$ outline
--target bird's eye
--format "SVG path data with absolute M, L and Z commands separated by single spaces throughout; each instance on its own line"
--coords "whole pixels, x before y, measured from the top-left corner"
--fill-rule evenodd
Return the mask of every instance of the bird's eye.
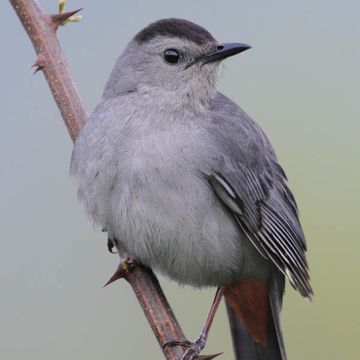
M 180 56 L 177 50 L 173 49 L 166 49 L 164 52 L 164 57 L 167 63 L 174 64 L 178 62 L 180 57 Z

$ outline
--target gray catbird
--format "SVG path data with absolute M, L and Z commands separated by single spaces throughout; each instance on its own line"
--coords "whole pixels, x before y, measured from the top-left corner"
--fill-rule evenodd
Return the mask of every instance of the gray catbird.
M 117 61 L 104 90 L 103 99 L 89 118 L 76 141 L 71 162 L 71 172 L 75 177 L 79 187 L 78 194 L 92 221 L 107 230 L 110 239 L 117 241 L 140 263 L 163 273 L 180 283 L 190 284 L 197 287 L 216 286 L 218 290 L 207 324 L 200 336 L 194 343 L 181 344 L 189 347 L 183 359 L 193 359 L 204 347 L 210 323 L 223 293 L 226 299 L 237 359 L 270 360 L 286 358 L 279 321 L 285 278 L 305 297 L 311 298 L 312 292 L 305 255 L 306 244 L 299 220 L 296 202 L 288 187 L 286 177 L 266 136 L 257 124 L 233 102 L 216 90 L 219 67 L 223 59 L 247 50 L 250 46 L 239 43 L 219 44 L 207 30 L 186 20 L 176 19 L 164 19 L 151 24 L 139 32 L 129 44 Z M 175 341 L 166 345 L 173 346 L 180 343 Z

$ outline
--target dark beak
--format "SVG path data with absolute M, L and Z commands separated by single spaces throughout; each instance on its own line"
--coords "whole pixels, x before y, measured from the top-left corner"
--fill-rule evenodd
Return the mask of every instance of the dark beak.
M 219 45 L 218 45 L 215 51 L 215 52 L 204 55 L 201 59 L 198 59 L 203 61 L 203 65 L 213 62 L 220 61 L 228 57 L 238 54 L 251 48 L 249 45 L 240 43 L 224 43 Z

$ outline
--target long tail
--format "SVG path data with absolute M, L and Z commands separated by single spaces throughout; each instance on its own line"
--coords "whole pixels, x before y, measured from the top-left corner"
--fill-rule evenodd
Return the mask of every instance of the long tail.
M 225 297 L 232 336 L 235 355 L 235 360 L 286 360 L 286 355 L 280 327 L 279 317 L 282 304 L 282 298 L 284 290 L 284 276 L 279 273 L 273 275 L 268 282 L 256 280 L 245 280 L 235 284 L 225 287 Z

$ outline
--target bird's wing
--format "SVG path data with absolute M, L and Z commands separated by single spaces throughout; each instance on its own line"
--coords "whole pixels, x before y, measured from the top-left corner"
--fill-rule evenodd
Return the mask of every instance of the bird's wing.
M 262 256 L 273 262 L 282 273 L 288 277 L 291 283 L 303 296 L 311 298 L 312 292 L 309 279 L 308 267 L 305 255 L 306 245 L 302 229 L 299 221 L 297 207 L 293 196 L 287 185 L 286 176 L 277 161 L 271 145 L 259 127 L 245 114 L 233 107 L 237 106 L 232 103 L 221 103 L 228 99 L 223 97 L 217 106 L 222 108 L 227 107 L 226 115 L 231 110 L 231 116 L 224 115 L 224 111 L 220 112 L 215 108 L 213 121 L 208 130 L 213 133 L 221 153 L 214 163 L 212 171 L 208 178 L 215 192 L 226 206 L 231 209 L 242 231 L 257 249 Z

